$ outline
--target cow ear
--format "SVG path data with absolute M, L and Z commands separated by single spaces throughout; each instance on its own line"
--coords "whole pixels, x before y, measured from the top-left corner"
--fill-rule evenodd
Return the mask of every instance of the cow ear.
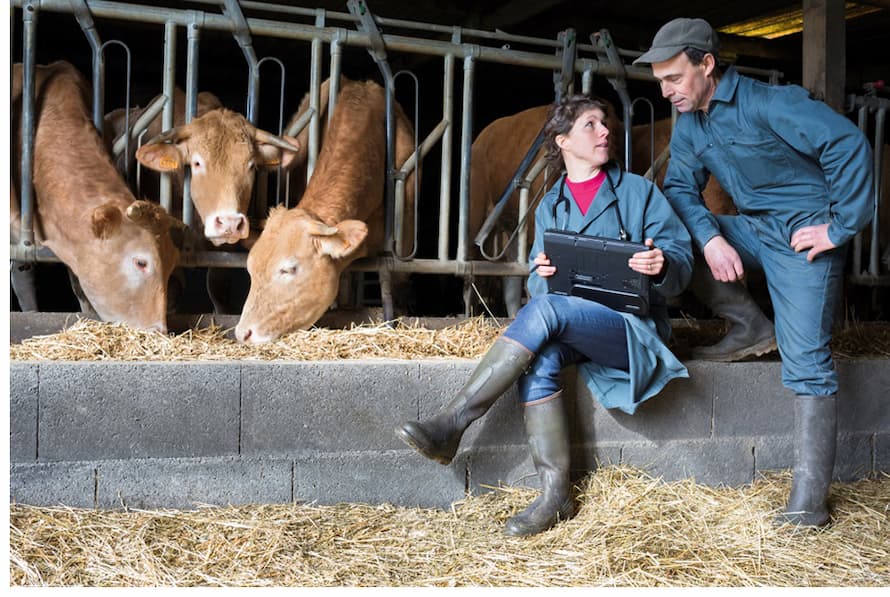
M 98 207 L 93 210 L 91 221 L 92 232 L 96 238 L 103 240 L 110 238 L 115 235 L 120 228 L 122 220 L 122 212 L 115 206 L 109 203 Z
M 354 254 L 359 248 L 367 236 L 368 230 L 364 222 L 356 220 L 344 220 L 335 227 L 312 232 L 314 244 L 319 252 L 334 259 L 340 259 Z
M 182 167 L 181 153 L 177 146 L 166 142 L 161 142 L 157 143 L 149 143 L 139 148 L 136 153 L 136 157 L 139 162 L 146 167 L 159 172 L 166 172 L 178 170 Z
M 271 169 L 279 167 L 287 169 L 293 165 L 296 158 L 303 153 L 300 142 L 294 137 L 283 135 L 280 137 L 301 151 L 293 151 L 281 148 L 270 143 L 258 143 L 258 147 L 260 156 L 257 165 L 262 168 Z

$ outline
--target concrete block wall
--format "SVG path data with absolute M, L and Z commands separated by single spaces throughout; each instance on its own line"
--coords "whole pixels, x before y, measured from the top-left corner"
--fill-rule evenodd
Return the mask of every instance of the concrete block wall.
M 460 359 L 415 361 L 383 360 L 324 362 L 167 362 L 155 363 L 11 362 L 10 367 L 10 502 L 107 508 L 193 508 L 200 504 L 386 502 L 400 505 L 441 507 L 499 484 L 537 486 L 514 388 L 468 430 L 457 458 L 447 467 L 425 460 L 402 444 L 392 432 L 398 422 L 429 416 L 445 404 L 469 376 L 476 362 Z M 781 386 L 778 361 L 725 364 L 690 361 L 690 379 L 676 380 L 632 416 L 604 409 L 577 382 L 574 368 L 565 372 L 573 442 L 573 469 L 580 475 L 602 463 L 631 464 L 668 480 L 691 478 L 706 484 L 735 486 L 751 482 L 760 471 L 791 466 L 792 394 Z M 852 480 L 890 469 L 890 360 L 839 360 L 838 365 L 843 391 L 839 403 L 839 436 L 836 479 Z

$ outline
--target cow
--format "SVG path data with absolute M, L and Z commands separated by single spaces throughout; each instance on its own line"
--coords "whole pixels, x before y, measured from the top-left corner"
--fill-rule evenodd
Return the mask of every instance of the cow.
M 82 308 L 87 312 L 94 311 L 102 320 L 125 323 L 141 328 L 166 332 L 167 280 L 180 259 L 176 239 L 182 235 L 182 225 L 159 207 L 147 201 L 137 201 L 114 166 L 102 138 L 92 123 L 89 86 L 80 72 L 68 62 L 60 62 L 35 67 L 34 144 L 32 178 L 35 204 L 34 229 L 37 243 L 49 248 L 71 270 L 83 292 Z M 19 132 L 13 140 L 13 178 L 11 186 L 10 235 L 12 243 L 20 242 L 20 205 L 17 190 L 21 185 L 21 149 Z M 21 130 L 23 66 L 15 63 L 12 75 L 13 132 Z
M 251 344 L 269 342 L 291 331 L 307 328 L 316 322 L 332 303 L 337 293 L 340 273 L 355 259 L 381 250 L 384 239 L 384 191 L 386 171 L 385 90 L 376 83 L 351 81 L 343 78 L 334 112 L 325 132 L 315 170 L 297 207 L 278 206 L 271 210 L 264 229 L 248 254 L 247 267 L 251 280 L 250 290 L 234 334 L 239 342 Z M 415 149 L 413 128 L 400 106 L 395 102 L 396 132 L 394 164 L 402 165 Z M 414 203 L 412 174 L 406 182 L 406 223 L 413 222 Z
M 124 133 L 127 123 L 132 128 L 138 119 L 144 115 L 148 108 L 164 96 L 160 94 L 149 101 L 146 107 L 135 106 L 129 109 L 129 119 L 128 112 L 124 107 L 116 109 L 104 115 L 104 137 L 107 149 L 112 153 L 114 144 Z M 130 139 L 128 154 L 121 153 L 115 156 L 115 165 L 121 173 L 132 176 L 136 162 L 135 156 L 137 149 L 138 139 Z M 224 107 L 219 98 L 210 92 L 203 91 L 197 94 L 196 118 L 212 110 Z M 179 127 L 185 124 L 186 93 L 176 86 L 173 96 L 173 127 Z M 145 198 L 157 201 L 159 197 L 159 176 L 152 177 L 150 183 L 146 184 L 147 177 L 143 176 L 140 193 Z M 149 123 L 142 134 L 142 138 L 146 140 L 154 139 L 162 133 L 162 115 L 160 111 Z M 174 174 L 173 199 L 182 198 L 182 170 L 176 170 Z
M 470 238 L 474 238 L 508 184 L 547 118 L 551 106 L 545 105 L 531 108 L 493 121 L 478 134 L 471 147 L 470 210 Z M 669 143 L 671 127 L 670 119 L 657 120 L 654 125 L 637 125 L 632 128 L 632 171 L 641 175 L 650 167 L 650 134 L 653 130 L 656 159 Z M 512 194 L 485 244 L 487 254 L 492 255 L 503 249 L 519 222 L 519 190 Z M 704 193 L 707 205 L 715 213 L 734 213 L 732 200 L 712 177 Z M 524 277 L 504 277 L 503 290 L 506 315 L 514 317 L 519 308 Z M 607 124 L 610 130 L 610 155 L 619 162 L 623 153 L 623 125 L 608 102 Z M 559 174 L 545 170 L 530 185 L 530 199 L 541 197 Z M 481 285 L 489 303 L 494 303 L 493 287 L 497 287 L 497 280 L 490 280 Z M 504 259 L 516 261 L 517 257 L 517 245 L 515 237 L 504 255 Z M 534 217 L 530 212 L 526 220 L 529 240 L 534 236 Z M 657 174 L 656 182 L 660 185 L 666 168 L 662 167 Z M 465 300 L 469 301 L 473 296 L 465 292 Z M 536 157 L 543 156 L 543 148 Z
M 224 108 L 210 110 L 188 123 L 166 131 L 149 141 L 137 150 L 136 159 L 144 166 L 160 172 L 182 172 L 187 165 L 191 172 L 191 198 L 204 225 L 204 237 L 216 246 L 238 243 L 249 237 L 250 227 L 247 215 L 256 171 L 262 169 L 287 168 L 300 151 L 296 139 L 288 136 L 277 136 L 255 127 L 242 115 Z

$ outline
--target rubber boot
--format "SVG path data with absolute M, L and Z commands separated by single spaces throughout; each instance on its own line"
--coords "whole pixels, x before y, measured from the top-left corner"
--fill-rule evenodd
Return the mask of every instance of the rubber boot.
M 396 428 L 395 433 L 403 441 L 426 457 L 442 464 L 449 464 L 455 456 L 463 433 L 471 423 L 486 413 L 491 406 L 520 376 L 536 356 L 516 342 L 499 337 L 484 356 L 456 397 L 436 416 L 424 422 L 406 422 Z
M 532 458 L 542 484 L 542 493 L 527 509 L 507 521 L 504 531 L 509 536 L 530 536 L 549 529 L 560 521 L 573 517 L 575 509 L 569 476 L 570 468 L 570 440 L 568 432 L 568 425 L 561 390 L 545 401 L 524 406 L 524 417 Z
M 731 325 L 729 333 L 716 345 L 692 348 L 691 355 L 694 359 L 725 362 L 734 362 L 750 356 L 759 356 L 773 351 L 777 349 L 774 327 L 771 321 L 765 316 L 744 285 L 739 282 L 726 283 L 715 280 L 706 265 L 696 264 L 689 288 L 697 298 L 707 305 L 715 314 L 727 320 Z
M 777 524 L 791 523 L 800 526 L 823 527 L 830 519 L 827 504 L 827 499 L 833 472 L 836 450 L 836 395 L 824 396 L 799 396 L 794 400 L 794 454 L 792 486 L 786 510 L 775 519 Z

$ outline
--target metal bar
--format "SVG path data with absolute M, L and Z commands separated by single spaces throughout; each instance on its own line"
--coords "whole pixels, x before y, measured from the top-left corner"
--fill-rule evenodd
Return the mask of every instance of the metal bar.
M 403 51 L 443 57 L 453 53 L 456 57 L 465 58 L 469 56 L 482 61 L 555 70 L 560 67 L 560 57 L 551 55 L 471 44 L 457 44 L 436 40 L 420 40 L 411 37 L 383 34 L 382 38 L 387 50 L 399 52 Z M 163 24 L 170 21 L 187 26 L 194 11 L 95 0 L 91 0 L 90 5 L 93 16 L 104 18 L 130 19 L 145 23 Z M 336 28 L 322 27 L 260 19 L 246 19 L 252 34 L 280 38 L 310 41 L 316 37 L 325 42 L 331 42 L 337 33 Z M 204 18 L 203 28 L 224 31 L 233 31 L 234 27 L 230 19 L 221 15 L 202 13 Z M 350 31 L 343 43 L 347 45 L 370 48 L 372 44 L 369 36 L 360 32 Z M 649 68 L 627 66 L 626 71 L 627 78 L 636 80 L 655 81 Z M 66 0 L 41 0 L 41 9 L 59 12 L 72 12 Z M 617 74 L 614 67 L 594 61 L 589 62 L 594 73 L 606 76 Z M 575 66 L 576 72 L 582 72 L 582 66 L 579 60 Z M 20 6 L 24 0 L 11 0 L 13 5 Z
M 876 276 L 880 273 L 879 257 L 880 253 L 880 218 L 882 179 L 882 164 L 884 145 L 884 136 L 887 108 L 878 108 L 875 118 L 874 163 L 874 179 L 875 186 L 873 216 L 871 231 L 871 238 L 869 264 L 869 274 Z
M 625 142 L 624 153 L 625 171 L 631 171 L 632 151 L 632 136 L 633 104 L 628 93 L 623 63 L 620 57 L 609 32 L 606 28 L 599 31 L 591 35 L 591 41 L 596 44 L 598 53 L 602 57 L 618 71 L 618 75 L 606 78 L 610 83 L 617 93 L 622 104 Z
M 194 11 L 192 15 L 192 19 L 187 26 L 187 58 L 186 81 L 186 123 L 190 123 L 196 112 L 199 74 L 199 57 L 200 37 L 204 22 L 205 13 Z M 191 199 L 190 190 L 191 172 L 190 168 L 185 168 L 182 205 L 183 211 L 183 221 L 190 229 L 196 222 L 194 205 Z
M 438 259 L 444 261 L 448 259 L 449 249 L 449 240 L 451 200 L 451 182 L 452 164 L 453 130 L 454 66 L 455 58 L 453 54 L 448 54 L 444 60 L 443 107 L 443 122 L 445 129 L 442 139 L 441 156 L 439 226 L 438 249 Z M 460 33 L 458 28 L 454 33 L 454 41 L 459 41 Z
M 174 106 L 176 57 L 177 25 L 172 22 L 165 22 L 162 92 L 166 100 L 164 104 L 161 119 L 161 130 L 165 131 L 173 128 L 174 120 Z M 172 176 L 169 172 L 160 173 L 159 192 L 159 200 L 162 206 L 167 212 L 172 214 Z M 184 202 L 181 216 L 185 222 L 185 205 Z M 137 168 L 142 167 L 137 164 Z
M 86 0 L 68 0 L 75 17 L 87 39 L 92 51 L 93 115 L 94 125 L 101 135 L 104 128 L 104 57 L 102 51 L 102 44 L 95 26 L 90 9 L 87 5 Z
M 469 208 L 472 132 L 473 96 L 472 92 L 475 69 L 475 59 L 472 55 L 464 56 L 463 99 L 461 138 L 459 204 L 457 261 L 467 261 L 469 254 Z
M 233 35 L 242 51 L 248 64 L 247 119 L 256 126 L 258 115 L 258 99 L 259 67 L 256 54 L 253 48 L 250 28 L 237 0 L 219 0 L 225 15 L 231 20 L 233 27 Z
M 22 158 L 20 188 L 20 247 L 34 247 L 35 236 L 34 229 L 34 215 L 36 211 L 33 184 L 33 171 L 35 124 L 35 80 L 36 62 L 35 49 L 38 11 L 34 2 L 27 2 L 23 8 L 23 51 L 21 139 Z

